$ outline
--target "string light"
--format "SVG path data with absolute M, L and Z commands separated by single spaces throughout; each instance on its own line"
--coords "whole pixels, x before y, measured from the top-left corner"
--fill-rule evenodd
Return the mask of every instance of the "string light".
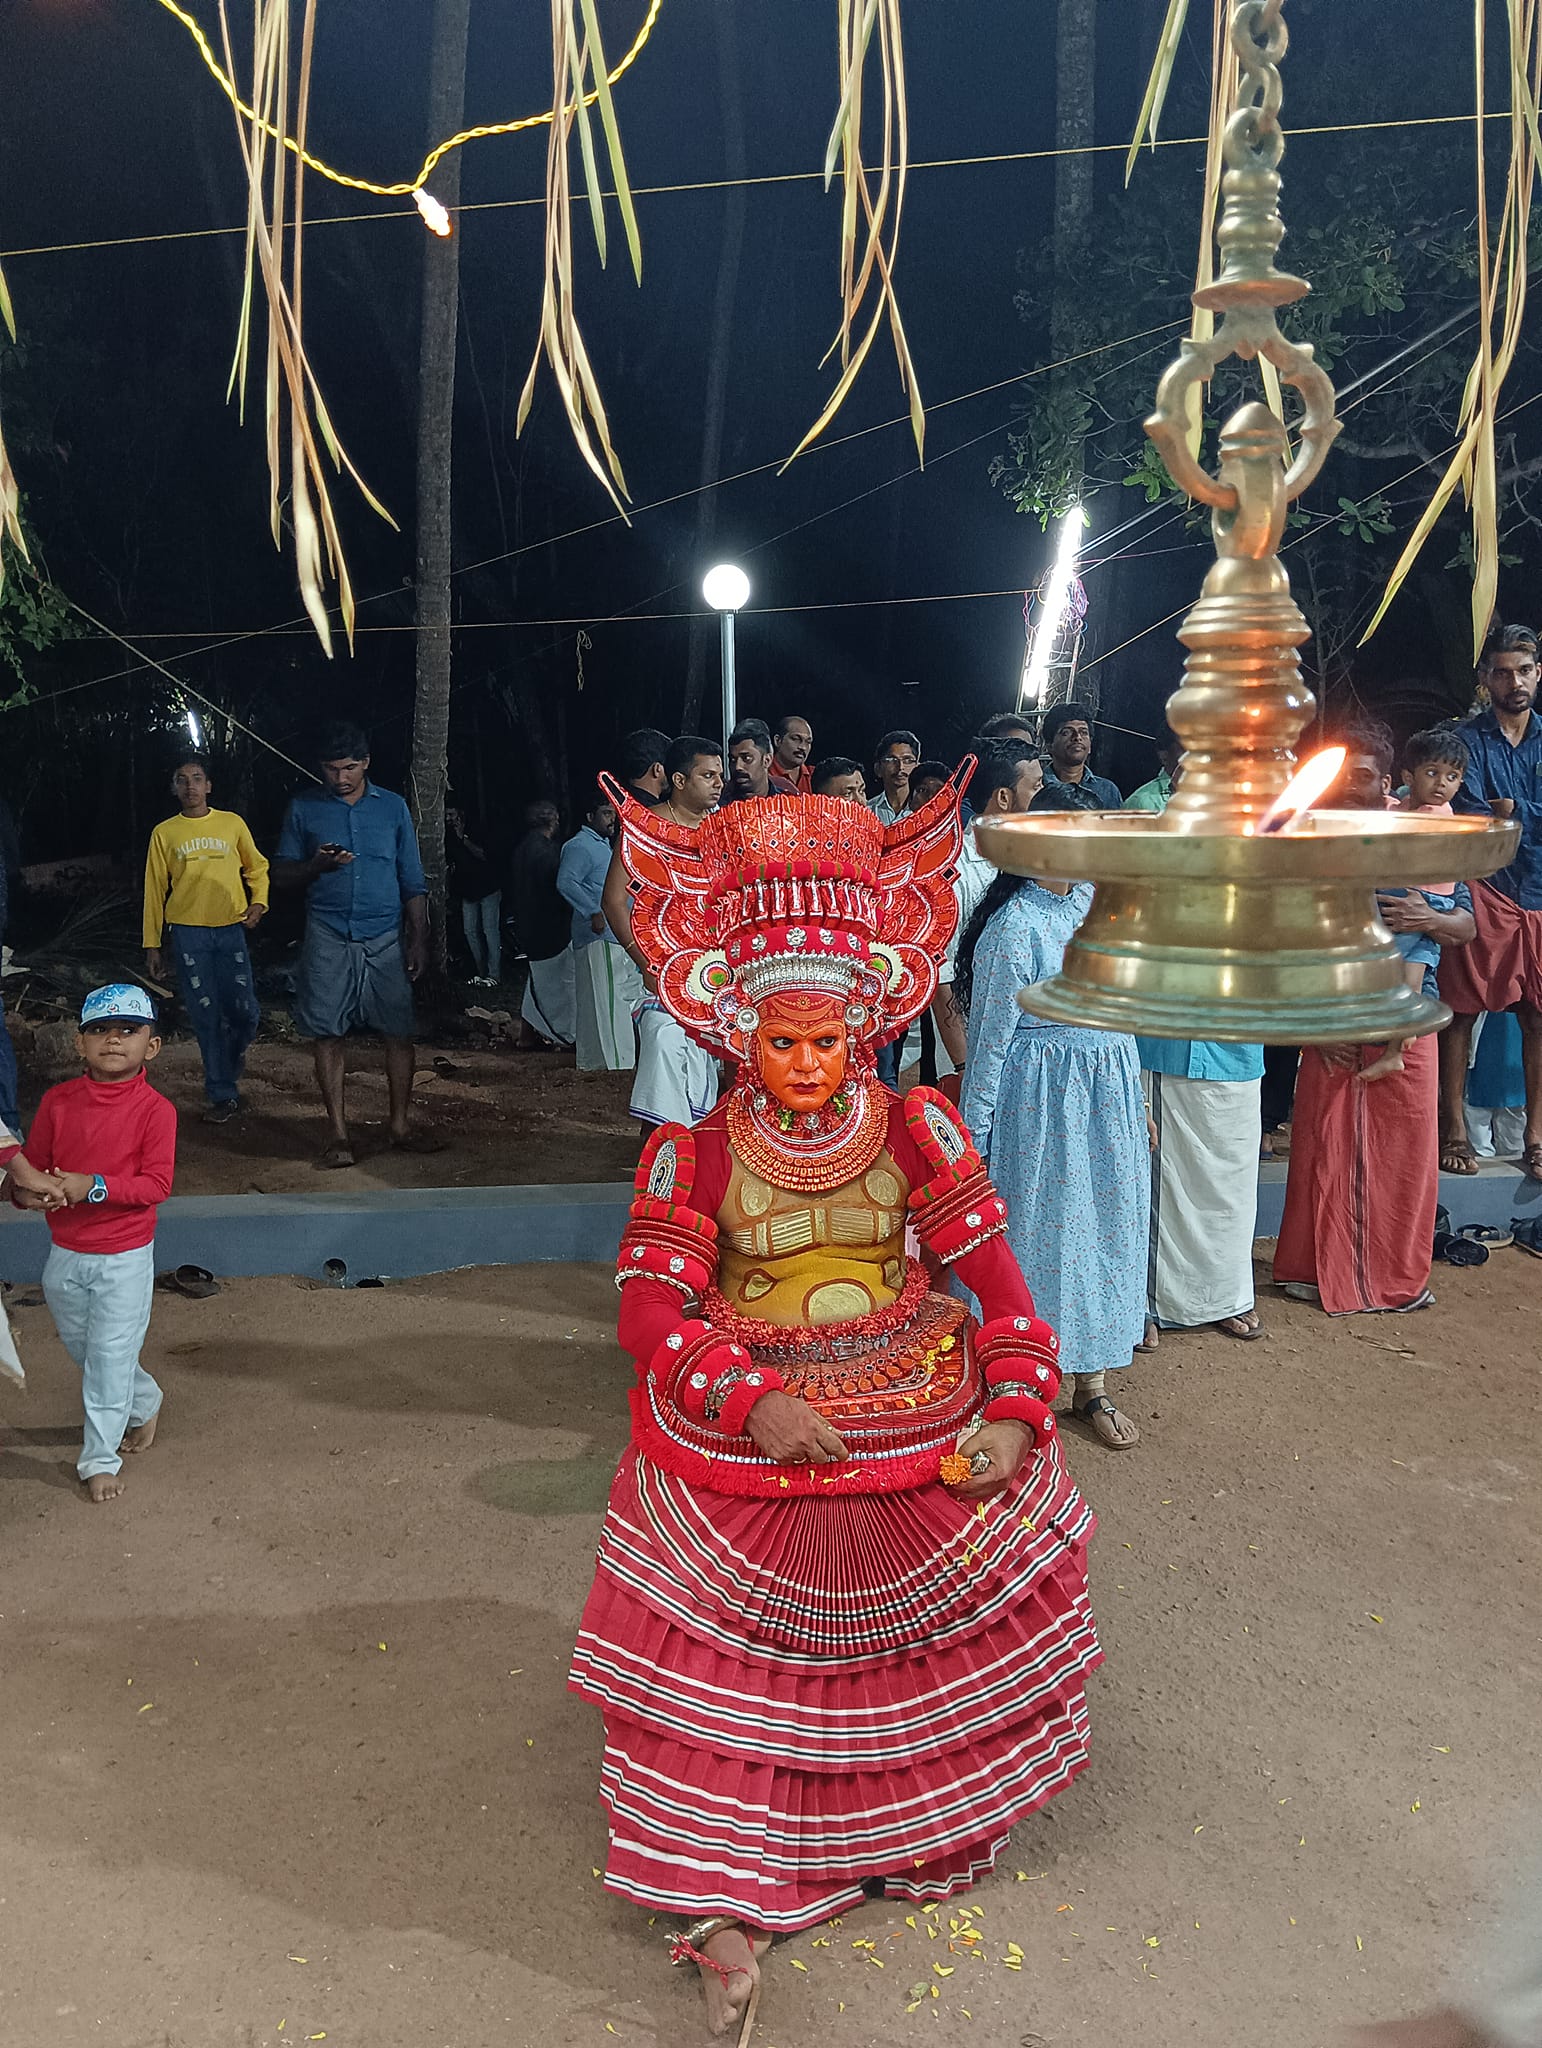
M 266 120 L 261 124 L 269 136 L 300 157 L 306 167 L 337 185 L 383 197 L 408 197 L 416 194 L 446 154 L 470 141 L 521 132 L 552 122 L 551 109 L 511 121 L 473 126 L 445 139 L 430 150 L 414 180 L 382 184 L 339 171 L 299 147 L 292 136 L 282 135 Z M 249 122 L 257 119 L 253 109 L 241 101 L 234 83 L 219 63 L 205 33 L 194 17 L 173 0 L 158 1 L 190 34 L 205 65 L 238 113 Z M 631 68 L 650 38 L 664 0 L 653 0 L 633 44 L 607 78 L 612 86 Z M 584 106 L 594 105 L 599 93 L 592 91 L 584 97 Z
M 418 188 L 412 194 L 417 210 L 432 233 L 441 238 L 448 238 L 452 233 L 452 226 L 449 214 L 443 204 L 424 189 Z

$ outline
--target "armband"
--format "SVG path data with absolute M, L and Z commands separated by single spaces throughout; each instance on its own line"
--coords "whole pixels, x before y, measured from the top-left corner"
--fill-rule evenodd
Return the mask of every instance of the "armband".
M 720 1429 L 726 1434 L 740 1435 L 751 1408 L 767 1392 L 783 1390 L 784 1382 L 775 1368 L 755 1362 L 744 1346 L 731 1342 L 698 1318 L 683 1322 L 662 1341 L 649 1364 L 669 1401 L 691 1422 Z

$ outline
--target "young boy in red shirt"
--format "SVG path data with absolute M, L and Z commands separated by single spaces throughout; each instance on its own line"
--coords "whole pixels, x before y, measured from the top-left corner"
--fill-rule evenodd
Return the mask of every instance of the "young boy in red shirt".
M 87 1072 L 45 1092 L 23 1151 L 0 1148 L 0 1163 L 9 1169 L 12 1199 L 19 1207 L 45 1210 L 54 1242 L 43 1274 L 43 1290 L 65 1349 L 82 1369 L 85 1430 L 78 1471 L 93 1503 L 111 1500 L 123 1491 L 120 1451 L 139 1452 L 153 1443 L 163 1393 L 138 1362 L 152 1307 L 156 1206 L 169 1195 L 175 1164 L 176 1111 L 149 1083 L 143 1069 L 160 1050 L 153 1004 L 141 988 L 115 983 L 93 991 L 83 1003 L 77 1045 Z

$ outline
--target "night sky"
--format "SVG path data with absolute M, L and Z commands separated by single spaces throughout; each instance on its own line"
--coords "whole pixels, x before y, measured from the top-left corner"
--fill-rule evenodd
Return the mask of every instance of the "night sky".
M 292 752 L 324 710 L 357 712 L 374 729 L 380 779 L 399 782 L 410 727 L 413 420 L 421 227 L 414 214 L 307 179 L 308 212 L 365 214 L 355 225 L 316 225 L 307 242 L 307 341 L 341 436 L 404 530 L 384 529 L 344 481 L 334 494 L 361 596 L 359 652 L 327 664 L 305 627 L 198 654 L 202 642 L 287 625 L 299 611 L 290 563 L 269 542 L 258 408 L 243 431 L 223 399 L 239 288 L 240 235 L 6 259 L 29 357 L 3 394 L 43 435 L 17 462 L 51 573 L 75 598 Z M 539 702 L 570 797 L 630 725 L 679 726 L 702 559 L 698 495 L 565 540 L 610 510 L 573 449 L 544 368 L 536 418 L 516 445 L 513 412 L 537 333 L 541 224 L 540 199 L 546 142 L 541 129 L 464 151 L 455 508 L 457 565 L 507 558 L 457 577 L 455 779 L 475 808 L 503 818 L 543 780 L 510 717 Z M 914 726 L 928 752 L 955 756 L 982 715 L 1013 702 L 1022 649 L 1022 595 L 1044 563 L 1045 540 L 992 486 L 986 473 L 1016 403 L 1010 387 L 935 412 L 924 473 L 900 424 L 719 490 L 710 556 L 741 559 L 755 584 L 740 630 L 740 710 L 809 716 L 817 752 L 870 753 L 885 725 Z M 0 20 L 0 241 L 8 248 L 236 225 L 244 216 L 233 118 L 183 30 L 153 0 L 11 0 Z M 750 176 L 817 169 L 835 100 L 835 8 L 825 0 L 736 8 L 725 54 L 720 0 L 667 0 L 652 40 L 616 96 L 634 186 L 723 179 L 733 160 L 720 79 L 736 78 Z M 713 303 L 731 199 L 719 190 L 640 198 L 645 281 L 633 285 L 616 228 L 609 272 L 600 272 L 581 210 L 579 312 L 638 505 L 697 485 Z M 1013 309 L 1019 249 L 1048 232 L 1053 172 L 1043 161 L 917 170 L 909 196 L 898 278 L 923 394 L 932 405 L 1018 373 L 1034 346 Z M 829 391 L 819 360 L 835 331 L 839 199 L 807 180 L 750 187 L 731 335 L 720 475 L 760 467 L 789 452 Z M 1040 149 L 1053 142 L 1053 5 L 933 0 L 906 13 L 914 160 Z M 384 179 L 411 175 L 426 143 L 427 0 L 323 0 L 311 144 L 328 161 Z M 473 4 L 467 122 L 533 111 L 550 97 L 545 7 Z M 1360 75 L 1325 61 L 1330 9 L 1297 0 L 1286 123 L 1387 114 L 1376 44 L 1393 31 L 1379 10 L 1359 10 Z M 1092 579 L 1088 653 L 1111 648 L 1195 592 L 1207 551 L 1198 543 Z M 92 831 L 108 847 L 157 814 L 170 692 L 143 674 L 102 685 L 138 708 L 145 745 L 104 780 Z M 1098 139 L 1127 140 L 1164 5 L 1120 0 L 1100 10 Z M 1178 672 L 1167 625 L 1103 670 L 1109 717 L 1150 732 Z M 34 808 L 44 724 L 30 711 L 0 726 L 0 791 Z M 893 419 L 904 407 L 887 340 L 880 342 L 834 435 Z M 88 641 L 49 662 L 48 689 L 130 667 L 113 646 Z M 1191 41 L 1165 130 L 1192 134 L 1204 78 Z M 1100 761 L 1130 785 L 1152 771 L 1142 743 L 1110 735 Z M 1286 174 L 1316 177 L 1350 137 L 1293 144 Z M 636 32 L 642 0 L 604 0 L 612 62 Z M 1424 111 L 1462 111 L 1469 89 L 1458 73 L 1429 77 Z M 293 771 L 242 756 L 241 776 L 275 803 Z M 982 591 L 1019 593 L 970 602 L 893 604 L 889 599 Z M 1129 517 L 1131 493 L 1110 493 L 1093 532 Z M 579 694 L 575 626 L 507 621 L 590 620 Z M 71 715 L 87 720 L 100 692 L 77 693 Z M 1186 311 L 1187 278 L 1173 279 L 1173 315 Z M 1455 18 L 1434 0 L 1403 12 Z M 715 655 L 703 723 L 714 725 Z M 1202 151 L 1191 151 L 1196 218 Z

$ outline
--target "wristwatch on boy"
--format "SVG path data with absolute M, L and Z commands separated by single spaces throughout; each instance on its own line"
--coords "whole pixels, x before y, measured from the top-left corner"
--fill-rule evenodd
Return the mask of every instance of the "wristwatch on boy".
M 106 1182 L 100 1174 L 92 1176 L 92 1183 L 86 1197 L 87 1202 L 94 1205 L 105 1203 L 108 1198 L 108 1191 Z

